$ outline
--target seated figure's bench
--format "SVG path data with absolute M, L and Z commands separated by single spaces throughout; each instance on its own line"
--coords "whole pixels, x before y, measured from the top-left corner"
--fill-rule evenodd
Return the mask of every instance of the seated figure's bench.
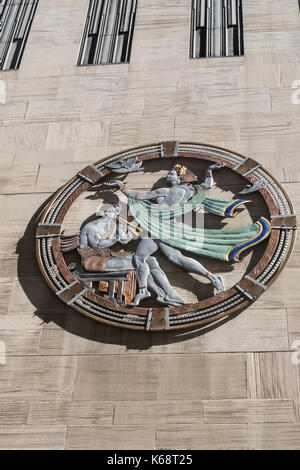
M 86 285 L 91 288 L 94 282 L 98 282 L 99 285 L 97 290 L 105 294 L 104 296 L 110 300 L 118 303 L 126 305 L 132 301 L 136 294 L 136 275 L 134 270 L 102 273 L 93 272 L 93 273 L 85 271 L 81 266 L 76 263 L 71 263 L 68 267 L 75 277 Z

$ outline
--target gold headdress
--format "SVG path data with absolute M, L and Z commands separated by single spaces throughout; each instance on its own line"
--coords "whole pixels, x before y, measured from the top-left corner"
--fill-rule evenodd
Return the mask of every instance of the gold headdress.
M 174 167 L 174 168 L 179 176 L 184 176 L 186 174 L 187 170 L 187 168 L 181 165 L 177 164 Z
M 196 175 L 191 171 L 184 166 L 180 165 L 181 164 L 176 164 L 173 168 L 177 173 L 177 174 L 180 178 L 182 183 L 190 183 L 198 181 L 198 179 Z

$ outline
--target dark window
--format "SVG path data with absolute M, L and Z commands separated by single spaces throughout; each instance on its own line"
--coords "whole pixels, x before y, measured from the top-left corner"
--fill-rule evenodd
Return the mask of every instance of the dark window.
M 79 56 L 78 65 L 91 65 L 115 63 L 128 63 L 130 59 L 131 46 L 135 20 L 135 16 L 137 0 L 90 0 L 89 8 Z
M 37 5 L 38 0 L 0 0 L 0 70 L 8 70 L 17 69 L 20 64 L 25 46 Z
M 192 0 L 191 34 L 190 55 L 191 58 L 232 56 L 239 56 L 244 54 L 243 33 L 242 4 L 242 0 Z

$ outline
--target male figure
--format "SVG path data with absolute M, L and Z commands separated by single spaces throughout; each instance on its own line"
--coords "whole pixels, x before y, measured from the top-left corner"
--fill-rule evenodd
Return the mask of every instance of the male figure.
M 141 300 L 149 296 L 147 288 L 147 278 L 149 274 L 149 267 L 147 261 L 151 255 L 159 249 L 164 253 L 168 260 L 184 269 L 188 272 L 202 275 L 211 281 L 218 293 L 223 292 L 225 288 L 222 277 L 211 273 L 197 261 L 190 257 L 186 256 L 179 250 L 158 239 L 148 238 L 141 240 L 134 256 L 134 262 L 136 267 L 139 290 L 132 304 L 137 306 Z M 188 186 L 182 183 L 189 181 L 185 174 L 180 177 L 180 170 L 173 169 L 168 172 L 166 180 L 170 187 L 159 188 L 153 191 L 142 193 L 135 196 L 140 200 L 153 200 L 158 204 L 162 204 L 170 206 L 187 202 L 195 195 L 196 190 L 194 186 Z M 212 170 L 220 169 L 225 165 L 213 164 L 208 168 L 203 186 L 209 190 L 213 185 L 213 181 Z M 125 195 L 129 196 L 131 192 L 122 182 L 117 180 L 106 185 L 119 187 Z M 190 180 L 196 180 L 196 176 L 189 172 L 192 177 Z
M 120 223 L 117 219 L 120 212 L 119 207 L 109 204 L 104 204 L 98 214 L 100 217 L 94 221 L 87 223 L 80 231 L 78 252 L 81 256 L 81 260 L 83 268 L 90 272 L 109 272 L 124 271 L 136 269 L 134 261 L 135 257 L 134 254 L 126 256 L 118 256 L 112 255 L 109 248 L 118 242 L 126 244 L 134 238 L 134 229 L 132 232 L 126 224 Z M 177 295 L 171 286 L 165 274 L 161 269 L 155 257 L 149 256 L 145 261 L 147 268 L 147 272 L 145 281 L 149 287 L 157 296 L 157 301 L 164 304 L 177 306 L 185 304 L 183 299 Z M 151 296 L 148 289 L 143 298 Z M 138 305 L 140 300 L 135 298 L 134 305 Z

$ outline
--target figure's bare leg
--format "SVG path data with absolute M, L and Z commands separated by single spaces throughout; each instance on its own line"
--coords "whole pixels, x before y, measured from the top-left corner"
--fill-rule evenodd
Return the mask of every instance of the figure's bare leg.
M 225 292 L 225 286 L 222 277 L 218 275 L 215 275 L 206 270 L 200 263 L 192 258 L 185 256 L 178 250 L 158 240 L 158 245 L 161 250 L 170 261 L 176 264 L 184 269 L 188 272 L 194 273 L 202 275 L 210 280 L 216 289 L 218 293 Z
M 155 257 L 150 256 L 147 260 L 150 270 L 150 274 L 148 278 L 148 283 L 150 288 L 151 288 L 149 280 L 151 275 L 154 283 L 159 287 L 159 291 L 157 291 L 158 299 L 157 297 L 158 302 L 165 304 L 172 305 L 176 306 L 184 304 L 184 300 L 173 290 L 166 275 L 160 267 Z
M 147 262 L 147 258 L 155 252 L 157 251 L 158 247 L 155 240 L 149 238 L 141 240 L 138 246 L 136 252 L 134 256 L 134 262 L 136 269 L 137 281 L 139 288 L 138 294 L 136 295 L 134 299 L 129 305 L 134 306 L 139 305 L 140 301 L 143 299 L 151 296 L 147 288 L 148 277 L 149 275 L 150 269 Z
M 134 256 L 134 261 L 137 271 L 137 278 L 139 286 L 140 287 L 147 285 L 147 280 L 149 272 L 149 266 L 146 260 L 154 253 L 158 250 L 158 246 L 155 239 L 146 238 L 146 239 L 141 240 L 137 248 L 136 252 Z
M 148 277 L 147 282 L 148 280 L 148 288 L 159 298 L 163 298 L 165 294 L 164 290 L 155 282 L 150 270 Z
M 133 265 L 133 255 L 129 255 L 125 257 L 123 256 L 114 257 L 110 258 L 106 264 L 105 269 L 106 272 L 127 271 L 128 270 L 135 269 Z
M 178 306 L 183 304 L 184 302 L 172 289 L 166 276 L 159 266 L 158 263 L 154 257 L 149 257 L 146 261 L 150 269 L 147 280 L 147 285 L 151 291 L 153 291 L 157 296 L 157 300 L 162 303 L 172 305 Z M 133 255 L 130 255 L 126 257 L 114 257 L 110 259 L 107 263 L 105 268 L 107 272 L 113 272 L 134 269 L 136 268 L 133 265 Z

